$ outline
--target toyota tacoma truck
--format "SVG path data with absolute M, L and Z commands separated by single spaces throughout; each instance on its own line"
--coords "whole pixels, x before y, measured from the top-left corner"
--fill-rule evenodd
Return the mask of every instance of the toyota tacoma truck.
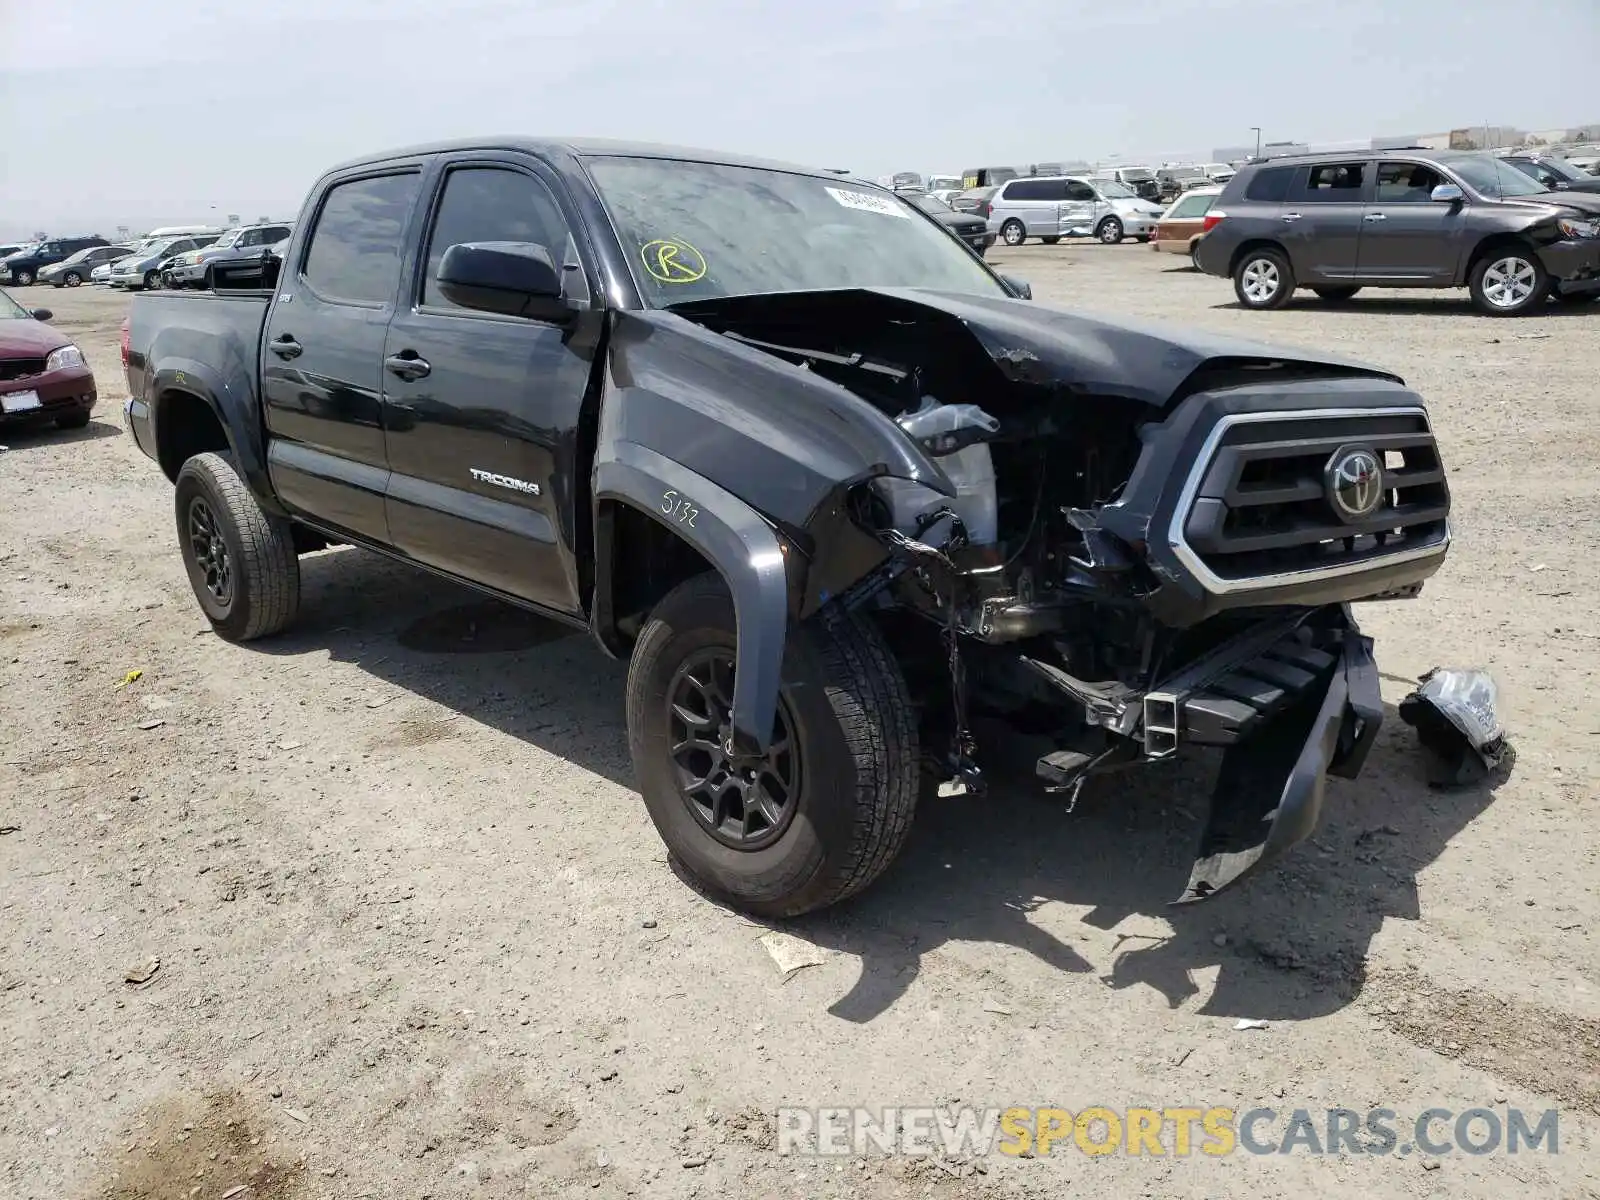
M 282 256 L 267 254 L 238 288 L 220 271 L 211 292 L 136 296 L 124 337 L 130 433 L 174 484 L 177 542 L 198 603 L 220 636 L 241 643 L 282 631 L 298 614 L 300 555 L 337 543 L 368 547 L 588 632 L 604 653 L 627 658 L 627 735 L 642 799 L 671 855 L 711 897 L 763 917 L 798 915 L 849 898 L 881 875 L 903 845 L 919 798 L 983 792 L 1015 766 L 1071 804 L 1086 779 L 1207 747 L 1221 761 L 1183 901 L 1203 900 L 1283 855 L 1316 826 L 1327 775 L 1356 776 L 1383 717 L 1371 644 L 1352 619 L 1351 602 L 1414 596 L 1449 548 L 1447 483 L 1423 400 L 1392 373 L 1344 360 L 1035 304 L 1026 284 L 998 274 L 928 215 L 885 189 L 837 173 L 697 151 L 613 143 L 499 139 L 424 146 L 346 163 L 315 183 Z

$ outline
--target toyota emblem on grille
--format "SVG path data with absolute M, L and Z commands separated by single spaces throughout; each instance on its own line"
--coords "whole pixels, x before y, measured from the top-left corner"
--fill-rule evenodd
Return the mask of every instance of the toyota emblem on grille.
M 1348 522 L 1356 522 L 1372 515 L 1382 502 L 1384 486 L 1382 465 L 1374 450 L 1363 446 L 1344 446 L 1335 451 L 1328 461 L 1324 471 L 1324 486 L 1329 503 L 1339 517 Z

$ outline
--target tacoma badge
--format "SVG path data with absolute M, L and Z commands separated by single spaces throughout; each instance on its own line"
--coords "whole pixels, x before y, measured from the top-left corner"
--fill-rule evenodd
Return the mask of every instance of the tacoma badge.
M 495 486 L 517 491 L 530 495 L 537 496 L 541 491 L 539 484 L 474 468 L 469 468 L 469 472 L 475 480 Z

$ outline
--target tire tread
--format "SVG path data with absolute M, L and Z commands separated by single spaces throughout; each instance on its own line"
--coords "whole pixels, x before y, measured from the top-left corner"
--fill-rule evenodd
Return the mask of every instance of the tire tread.
M 243 629 L 234 634 L 234 640 L 251 641 L 286 629 L 298 613 L 300 589 L 298 559 L 289 522 L 264 511 L 227 456 L 208 451 L 189 459 L 184 469 L 200 474 L 222 503 L 225 512 L 217 515 L 232 522 L 238 536 L 243 555 L 240 575 L 248 582 L 249 618 Z

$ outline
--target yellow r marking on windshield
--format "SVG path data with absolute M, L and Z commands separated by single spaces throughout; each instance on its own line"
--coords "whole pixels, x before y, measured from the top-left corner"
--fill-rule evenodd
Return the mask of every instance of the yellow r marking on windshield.
M 654 239 L 641 247 L 641 258 L 648 273 L 659 282 L 669 284 L 688 284 L 702 279 L 707 272 L 706 262 L 698 250 L 682 239 Z

